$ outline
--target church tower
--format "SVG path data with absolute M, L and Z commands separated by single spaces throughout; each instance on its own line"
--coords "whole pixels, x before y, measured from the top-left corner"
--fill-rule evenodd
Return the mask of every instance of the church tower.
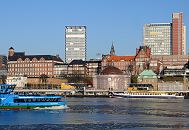
M 114 46 L 112 41 L 111 51 L 110 49 L 110 54 L 111 56 L 115 55 L 115 51 Z

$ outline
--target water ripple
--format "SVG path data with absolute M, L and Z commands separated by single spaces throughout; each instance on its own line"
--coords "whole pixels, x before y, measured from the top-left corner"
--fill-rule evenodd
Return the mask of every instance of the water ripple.
M 88 124 L 44 124 L 34 125 L 36 124 L 30 125 L 13 125 L 15 126 L 8 125 L 0 126 L 0 128 L 1 130 L 5 130 L 10 129 L 10 130 L 14 129 L 21 130 L 25 129 L 30 130 L 36 130 L 34 129 L 43 130 L 59 130 L 61 129 L 74 130 L 72 129 L 77 130 L 83 129 L 84 130 L 86 129 L 89 130 L 95 130 L 97 129 L 102 130 L 118 129 L 139 128 L 150 128 L 148 129 L 156 128 L 160 129 L 165 128 L 168 130 L 176 129 L 183 130 L 189 128 L 189 125 L 185 125 L 181 124 L 172 125 L 166 124 L 168 125 L 163 125 L 156 123 L 158 124 L 151 124 L 133 123 L 117 123 L 109 122 L 111 123 L 95 124 L 92 123 Z

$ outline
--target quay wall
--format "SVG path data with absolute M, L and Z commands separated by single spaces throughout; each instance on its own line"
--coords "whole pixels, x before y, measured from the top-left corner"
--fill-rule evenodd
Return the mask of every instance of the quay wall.
M 186 88 L 183 83 L 177 82 L 165 82 L 163 83 L 158 83 L 158 91 L 186 91 Z

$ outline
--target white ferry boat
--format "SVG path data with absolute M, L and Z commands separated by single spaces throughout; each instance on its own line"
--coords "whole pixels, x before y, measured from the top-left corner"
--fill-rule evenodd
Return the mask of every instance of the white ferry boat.
M 110 97 L 125 98 L 157 98 L 168 99 L 166 98 L 170 99 L 168 98 L 174 99 L 181 98 L 179 99 L 184 99 L 184 96 L 177 95 L 175 92 L 175 94 L 169 93 L 171 94 L 167 93 L 153 92 L 130 92 L 120 93 L 116 93 L 112 92 L 110 95 Z

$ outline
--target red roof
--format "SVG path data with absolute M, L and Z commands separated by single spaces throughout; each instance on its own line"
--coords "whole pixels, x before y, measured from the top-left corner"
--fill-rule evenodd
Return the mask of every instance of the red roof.
M 135 56 L 111 56 L 106 60 L 111 61 L 129 61 L 134 60 Z

